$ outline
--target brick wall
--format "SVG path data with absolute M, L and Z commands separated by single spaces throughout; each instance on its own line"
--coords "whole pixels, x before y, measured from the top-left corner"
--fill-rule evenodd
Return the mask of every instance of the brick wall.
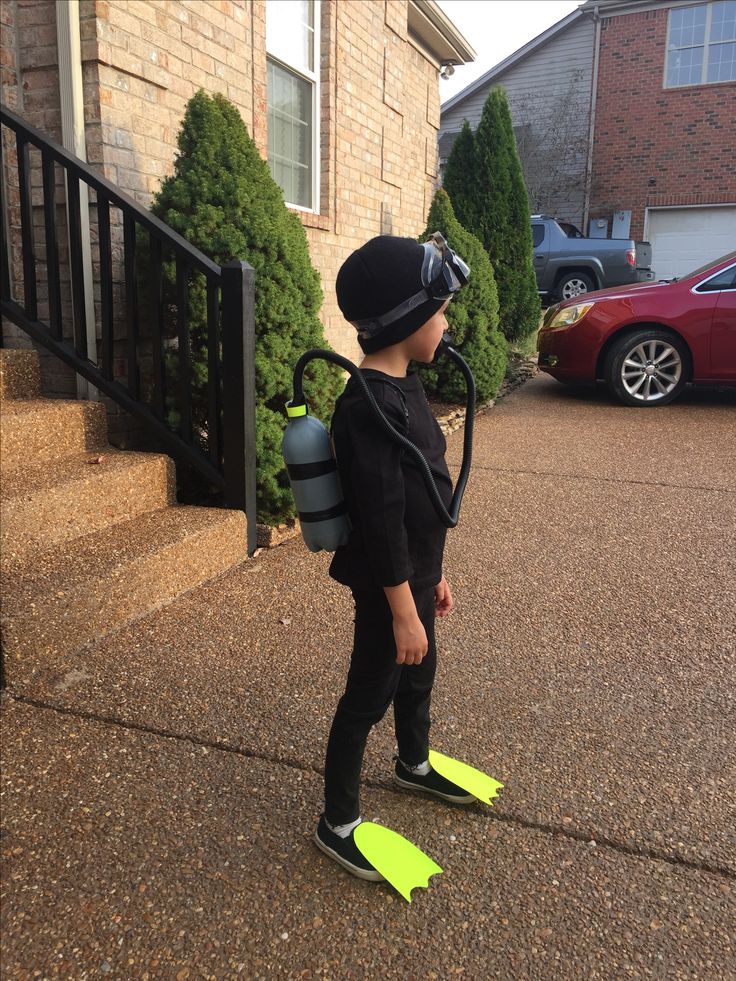
M 437 170 L 437 136 L 440 102 L 437 68 L 410 41 L 407 34 L 407 0 L 390 0 L 386 3 L 361 0 L 327 0 L 323 4 L 323 82 L 325 60 L 329 66 L 328 84 L 323 84 L 323 132 L 336 150 L 323 156 L 323 167 L 328 169 L 329 194 L 323 193 L 320 220 L 302 213 L 313 261 L 321 274 L 325 298 L 322 313 L 327 339 L 339 352 L 356 359 L 359 354 L 354 331 L 343 319 L 334 300 L 334 282 L 339 266 L 349 253 L 369 238 L 382 233 L 417 236 L 424 229 Z
M 736 137 L 736 82 L 665 89 L 664 80 L 668 10 L 664 5 L 659 9 L 602 20 L 590 216 L 608 216 L 615 210 L 632 210 L 631 237 L 643 237 L 646 206 L 713 204 L 736 201 L 736 168 L 732 165 Z
M 415 236 L 423 230 L 437 173 L 437 131 L 439 124 L 438 66 L 414 45 L 407 32 L 407 0 L 323 0 L 321 29 L 320 214 L 297 212 L 305 227 L 313 263 L 320 273 L 325 297 L 321 316 L 328 342 L 341 353 L 356 360 L 360 355 L 353 328 L 344 322 L 334 298 L 334 279 L 344 258 L 367 239 L 381 232 Z M 146 207 L 165 176 L 173 171 L 177 136 L 187 102 L 198 89 L 224 94 L 236 104 L 263 157 L 267 152 L 266 0 L 80 0 L 80 22 L 87 160 Z M 62 141 L 54 0 L 3 0 L 3 99 L 50 137 Z M 115 377 L 126 381 L 125 306 L 121 215 L 110 210 L 114 267 Z M 44 393 L 72 397 L 76 389 L 74 374 L 41 349 Z M 142 445 L 140 426 L 107 398 L 110 438 L 120 446 Z M 71 335 L 71 292 L 67 269 L 65 214 L 60 193 L 57 212 L 66 334 Z M 38 161 L 34 161 L 36 252 L 43 263 L 43 222 Z M 100 323 L 99 257 L 97 251 L 96 211 L 93 194 L 90 213 L 96 315 Z M 9 323 L 2 324 L 6 344 L 28 347 L 28 338 Z M 12 232 L 16 283 L 22 296 L 19 230 Z M 46 313 L 42 294 L 39 315 Z
M 328 341 L 341 353 L 356 358 L 359 353 L 353 329 L 343 321 L 334 298 L 335 273 L 346 256 L 368 238 L 382 232 L 415 236 L 423 230 L 437 173 L 437 131 L 439 124 L 438 68 L 407 34 L 407 0 L 323 0 L 321 31 L 321 214 L 298 212 L 306 230 L 312 259 L 322 278 L 325 300 L 321 314 Z M 267 145 L 265 1 L 258 0 L 80 0 L 87 157 L 108 178 L 146 205 L 174 164 L 177 135 L 187 100 L 201 87 L 209 93 L 221 92 L 237 105 L 264 158 Z M 20 112 L 54 138 L 60 139 L 60 124 L 54 0 L 3 0 L 3 17 L 16 18 L 12 42 L 2 64 L 12 73 L 13 50 L 20 52 L 22 64 L 15 81 L 25 97 L 17 102 Z M 120 276 L 115 292 L 116 310 L 124 301 Z

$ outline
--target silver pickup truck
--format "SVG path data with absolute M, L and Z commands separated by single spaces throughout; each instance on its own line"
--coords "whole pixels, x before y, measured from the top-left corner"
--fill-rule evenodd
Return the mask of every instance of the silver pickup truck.
M 608 239 L 586 238 L 575 226 L 544 215 L 532 215 L 532 228 L 534 264 L 539 294 L 565 300 L 596 289 L 653 281 L 655 277 L 651 265 L 652 251 L 649 243 L 623 239 Z

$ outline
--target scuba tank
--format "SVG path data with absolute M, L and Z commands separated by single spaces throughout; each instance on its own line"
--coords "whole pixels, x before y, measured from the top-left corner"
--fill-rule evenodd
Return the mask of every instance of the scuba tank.
M 451 345 L 449 336 L 445 334 L 436 354 L 446 353 L 456 362 L 466 381 L 467 395 L 462 466 L 449 508 L 444 505 L 427 462 L 419 448 L 394 428 L 379 407 L 359 368 L 347 359 L 330 351 L 312 350 L 301 356 L 294 369 L 294 396 L 285 407 L 289 420 L 281 446 L 300 521 L 303 538 L 310 551 L 332 551 L 347 542 L 351 529 L 329 433 L 320 421 L 309 415 L 303 392 L 303 372 L 309 361 L 318 358 L 337 364 L 349 372 L 358 382 L 379 424 L 391 439 L 412 455 L 419 468 L 429 495 L 442 524 L 449 529 L 456 526 L 472 460 L 472 440 L 475 404 L 475 384 L 471 370 L 463 358 Z
M 289 421 L 282 442 L 282 452 L 300 521 L 302 535 L 309 550 L 315 552 L 322 550 L 333 551 L 347 542 L 351 529 L 329 433 L 321 421 L 308 414 L 306 403 L 295 404 L 293 399 L 285 405 Z

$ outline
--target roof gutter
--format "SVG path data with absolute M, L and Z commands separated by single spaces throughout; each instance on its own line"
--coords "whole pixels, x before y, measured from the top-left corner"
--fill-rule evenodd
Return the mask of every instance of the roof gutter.
M 409 0 L 407 15 L 407 24 L 409 32 L 438 63 L 444 65 L 460 65 L 476 60 L 476 52 L 434 0 Z

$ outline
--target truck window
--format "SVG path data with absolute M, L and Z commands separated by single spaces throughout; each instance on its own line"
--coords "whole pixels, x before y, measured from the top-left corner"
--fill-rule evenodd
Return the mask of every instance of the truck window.
M 582 238 L 584 237 L 577 227 L 570 223 L 564 222 L 558 222 L 558 223 L 565 234 L 567 238 Z
M 533 247 L 536 247 L 542 244 L 545 236 L 545 229 L 543 224 L 532 224 Z

